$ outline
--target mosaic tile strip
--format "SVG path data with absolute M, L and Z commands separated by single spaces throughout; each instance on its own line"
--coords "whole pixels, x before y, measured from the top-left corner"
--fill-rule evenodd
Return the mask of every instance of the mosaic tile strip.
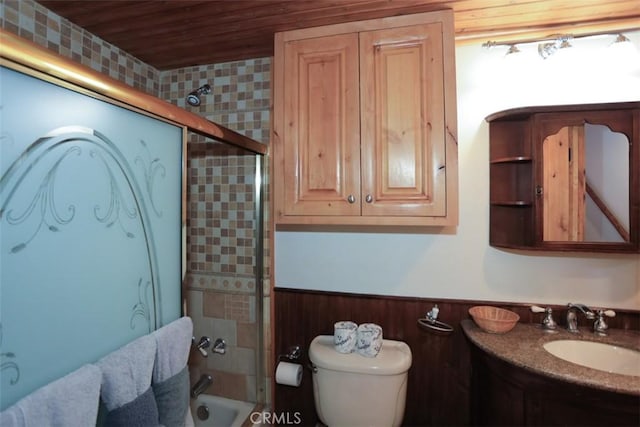
M 255 276 L 236 276 L 206 273 L 188 273 L 185 277 L 185 282 L 187 289 L 200 290 L 208 290 L 227 291 L 237 293 L 255 294 Z

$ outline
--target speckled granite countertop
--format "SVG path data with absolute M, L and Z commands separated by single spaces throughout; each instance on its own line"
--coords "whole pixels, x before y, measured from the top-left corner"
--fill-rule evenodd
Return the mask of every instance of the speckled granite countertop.
M 587 328 L 580 328 L 581 334 L 572 334 L 561 328 L 554 331 L 544 331 L 536 324 L 529 324 L 519 323 L 510 332 L 503 334 L 495 334 L 484 332 L 470 319 L 466 319 L 461 322 L 462 328 L 471 342 L 484 351 L 502 360 L 535 373 L 561 380 L 604 390 L 640 396 L 640 377 L 616 374 L 606 372 L 585 367 L 565 361 L 550 354 L 543 348 L 543 344 L 550 341 L 565 339 L 572 339 L 594 341 L 617 345 L 623 347 L 640 350 L 640 332 L 609 329 L 607 337 L 601 337 L 594 334 Z

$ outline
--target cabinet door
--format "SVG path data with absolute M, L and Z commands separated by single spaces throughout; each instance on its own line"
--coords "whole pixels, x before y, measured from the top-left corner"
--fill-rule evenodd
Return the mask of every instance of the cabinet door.
M 547 136 L 542 142 L 543 194 L 543 241 L 584 241 L 586 216 L 585 139 L 584 125 L 577 126 L 565 126 L 555 134 Z
M 286 215 L 360 215 L 360 174 L 358 72 L 358 44 L 357 33 L 291 41 L 286 43 L 284 49 L 284 79 L 284 159 L 284 211 Z
M 361 106 L 362 180 L 363 216 L 446 216 L 445 117 L 442 23 L 434 23 L 364 32 L 360 34 Z

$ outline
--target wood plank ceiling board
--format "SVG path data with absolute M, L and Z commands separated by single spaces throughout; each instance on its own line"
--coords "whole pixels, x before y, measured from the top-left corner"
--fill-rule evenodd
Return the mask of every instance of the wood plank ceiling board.
M 560 32 L 577 35 L 595 31 L 612 31 L 640 29 L 640 0 L 330 0 L 295 0 L 283 1 L 255 0 L 219 0 L 202 1 L 180 0 L 146 1 L 60 0 L 36 0 L 55 13 L 160 70 L 269 56 L 273 56 L 273 34 L 278 31 L 429 11 L 449 8 L 454 10 L 457 43 L 481 43 L 489 39 L 509 39 L 556 34 Z

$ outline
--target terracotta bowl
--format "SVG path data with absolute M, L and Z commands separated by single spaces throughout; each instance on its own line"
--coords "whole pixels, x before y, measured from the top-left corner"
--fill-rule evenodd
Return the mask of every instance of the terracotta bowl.
M 519 315 L 512 311 L 492 306 L 475 306 L 469 309 L 469 313 L 477 325 L 483 330 L 487 332 L 500 334 L 508 332 L 514 328 L 519 319 Z

